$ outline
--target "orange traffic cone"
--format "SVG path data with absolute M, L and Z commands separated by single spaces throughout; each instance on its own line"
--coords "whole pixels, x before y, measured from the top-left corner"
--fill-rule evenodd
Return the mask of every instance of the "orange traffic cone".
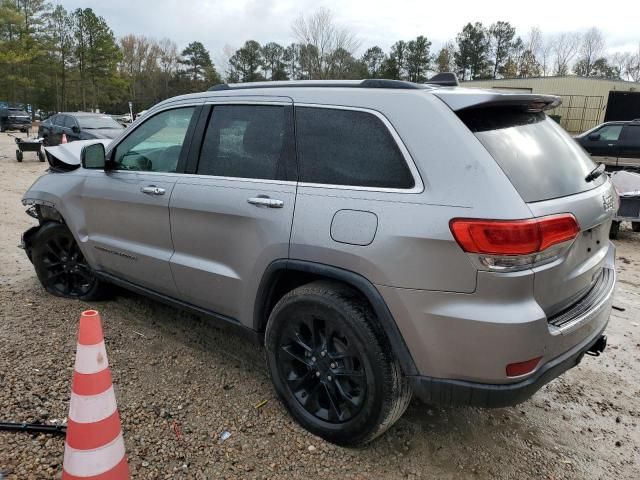
M 75 366 L 73 376 L 71 397 L 63 464 L 62 480 L 116 480 L 129 479 L 129 471 L 118 411 L 107 358 L 99 313 L 93 309 L 82 313 L 80 319 Z
M 67 137 L 65 133 L 63 133 L 61 139 L 61 144 L 67 144 L 68 142 Z

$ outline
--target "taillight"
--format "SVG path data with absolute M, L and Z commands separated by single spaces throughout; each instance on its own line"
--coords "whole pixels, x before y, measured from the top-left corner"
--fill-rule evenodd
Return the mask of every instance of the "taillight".
M 545 252 L 552 247 L 573 240 L 578 234 L 580 230 L 574 215 L 566 213 L 557 215 L 521 220 L 452 219 L 450 223 L 450 228 L 457 242 L 466 253 L 479 254 L 479 259 L 483 266 L 493 269 L 514 269 L 530 266 L 542 260 L 549 261 L 554 257 L 556 252 Z

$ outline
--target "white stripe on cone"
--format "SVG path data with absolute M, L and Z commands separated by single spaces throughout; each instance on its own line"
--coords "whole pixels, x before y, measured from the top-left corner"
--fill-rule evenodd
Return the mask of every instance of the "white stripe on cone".
M 104 341 L 94 345 L 87 345 L 77 344 L 77 349 L 75 365 L 75 371 L 84 374 L 91 374 L 99 372 L 108 367 L 108 363 Z
M 64 459 L 64 470 L 71 475 L 81 477 L 89 477 L 98 475 L 106 472 L 114 468 L 123 458 L 125 454 L 125 446 L 121 432 L 113 441 L 106 445 L 92 450 L 79 450 L 72 448 L 67 444 L 65 444 Z
M 117 409 L 115 396 L 113 386 L 110 386 L 109 389 L 102 393 L 89 396 L 79 395 L 72 392 L 71 395 L 69 418 L 78 423 L 92 423 L 100 421 L 112 415 Z

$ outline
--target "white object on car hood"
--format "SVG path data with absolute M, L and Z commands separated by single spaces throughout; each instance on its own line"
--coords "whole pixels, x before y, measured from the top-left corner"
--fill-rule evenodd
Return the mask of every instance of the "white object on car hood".
M 611 175 L 611 180 L 620 196 L 629 196 L 640 195 L 640 174 L 622 170 L 624 171 L 617 171 Z
M 101 140 L 84 140 L 76 141 L 51 147 L 45 147 L 45 150 L 56 159 L 70 166 L 79 166 L 81 163 L 81 154 L 82 150 L 85 146 L 98 143 L 102 143 L 106 147 L 113 141 L 110 139 L 105 139 Z

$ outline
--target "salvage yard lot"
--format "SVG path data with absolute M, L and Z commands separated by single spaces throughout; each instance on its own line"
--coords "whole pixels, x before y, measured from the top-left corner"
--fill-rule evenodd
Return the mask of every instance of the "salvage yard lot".
M 618 246 L 618 286 L 614 304 L 626 310 L 613 312 L 608 330 L 609 346 L 601 358 L 586 357 L 581 365 L 542 389 L 532 400 L 514 408 L 483 410 L 473 408 L 443 409 L 414 402 L 400 421 L 382 437 L 362 449 L 346 449 L 333 446 L 304 431 L 289 416 L 274 396 L 261 349 L 243 338 L 217 328 L 203 320 L 130 293 L 118 291 L 114 299 L 90 304 L 56 298 L 43 291 L 24 252 L 17 248 L 21 233 L 35 221 L 24 213 L 20 196 L 47 167 L 28 153 L 23 164 L 15 162 L 13 139 L 0 133 L 0 383 L 0 421 L 59 421 L 67 415 L 79 312 L 92 306 L 102 313 L 107 347 L 133 478 L 334 478 L 379 479 L 394 478 L 637 479 L 640 466 L 640 235 L 623 229 Z M 61 474 L 64 443 L 61 437 L 0 432 L 0 472 L 6 479 L 58 478 Z M 225 430 L 232 434 L 225 442 L 218 440 Z

